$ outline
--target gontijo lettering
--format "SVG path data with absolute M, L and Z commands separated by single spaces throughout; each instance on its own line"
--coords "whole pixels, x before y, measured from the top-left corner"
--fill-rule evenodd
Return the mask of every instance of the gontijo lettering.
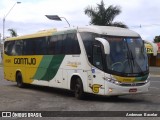
M 14 64 L 20 64 L 31 65 L 35 65 L 36 63 L 36 59 L 34 58 L 14 58 Z

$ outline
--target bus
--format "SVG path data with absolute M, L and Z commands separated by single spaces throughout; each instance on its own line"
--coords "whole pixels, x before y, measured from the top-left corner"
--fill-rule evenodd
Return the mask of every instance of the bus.
M 4 65 L 4 79 L 11 81 L 16 82 L 18 87 L 23 87 L 27 84 L 46 86 L 58 88 L 67 89 L 73 91 L 77 99 L 83 99 L 87 92 L 88 93 L 106 96 L 116 96 L 130 94 L 147 93 L 150 84 L 149 77 L 149 70 L 147 54 L 145 49 L 144 42 L 141 38 L 139 34 L 131 30 L 123 28 L 106 26 L 84 26 L 86 27 L 67 28 L 60 30 L 55 29 L 38 32 L 34 34 L 27 35 L 10 38 L 4 41 L 4 57 L 3 61 Z

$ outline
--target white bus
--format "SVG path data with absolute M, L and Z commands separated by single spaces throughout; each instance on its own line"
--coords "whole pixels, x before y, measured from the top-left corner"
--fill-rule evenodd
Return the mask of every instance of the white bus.
M 91 93 L 99 95 L 110 96 L 115 96 L 128 94 L 132 94 L 143 93 L 147 92 L 150 84 L 149 80 L 149 71 L 147 54 L 144 45 L 144 43 L 139 34 L 130 30 L 122 28 L 105 26 L 88 26 L 84 27 L 80 27 L 67 29 L 58 31 L 56 30 L 40 32 L 35 34 L 23 36 L 12 38 L 7 39 L 4 44 L 4 75 L 5 79 L 17 82 L 18 87 L 22 87 L 26 84 L 31 84 L 47 86 L 73 90 L 76 98 L 81 99 L 83 98 L 85 93 Z

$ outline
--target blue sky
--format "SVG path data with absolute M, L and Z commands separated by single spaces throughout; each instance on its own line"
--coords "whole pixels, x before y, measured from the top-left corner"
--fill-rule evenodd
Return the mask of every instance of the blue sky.
M 72 26 L 84 26 L 89 25 L 90 18 L 84 14 L 84 9 L 89 5 L 96 7 L 96 3 L 100 3 L 101 0 L 18 0 L 22 3 L 21 4 L 17 4 L 8 15 L 6 18 L 6 25 L 5 36 L 9 36 L 7 29 L 12 28 L 16 30 L 19 36 L 20 35 L 29 34 L 35 32 L 46 29 L 57 28 L 61 28 L 68 27 L 68 25 L 64 20 L 61 22 L 56 21 L 52 21 L 46 18 L 45 15 L 58 15 L 66 18 Z M 126 24 L 130 29 L 135 31 L 139 33 L 142 37 L 142 38 L 146 40 L 153 41 L 154 37 L 158 35 L 160 35 L 160 16 L 157 14 L 160 10 L 160 0 L 103 0 L 107 8 L 110 5 L 116 5 L 121 6 L 122 13 L 118 16 L 116 17 L 115 21 L 120 21 Z M 2 35 L 2 22 L 4 15 L 6 15 L 10 9 L 17 1 L 15 0 L 0 0 L 0 32 Z

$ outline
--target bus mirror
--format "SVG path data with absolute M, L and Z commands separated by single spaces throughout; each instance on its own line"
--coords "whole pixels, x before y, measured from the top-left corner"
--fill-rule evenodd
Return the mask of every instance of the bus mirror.
M 102 38 L 96 38 L 94 39 L 102 43 L 104 47 L 104 53 L 106 54 L 110 54 L 110 47 L 109 43 L 106 39 Z

